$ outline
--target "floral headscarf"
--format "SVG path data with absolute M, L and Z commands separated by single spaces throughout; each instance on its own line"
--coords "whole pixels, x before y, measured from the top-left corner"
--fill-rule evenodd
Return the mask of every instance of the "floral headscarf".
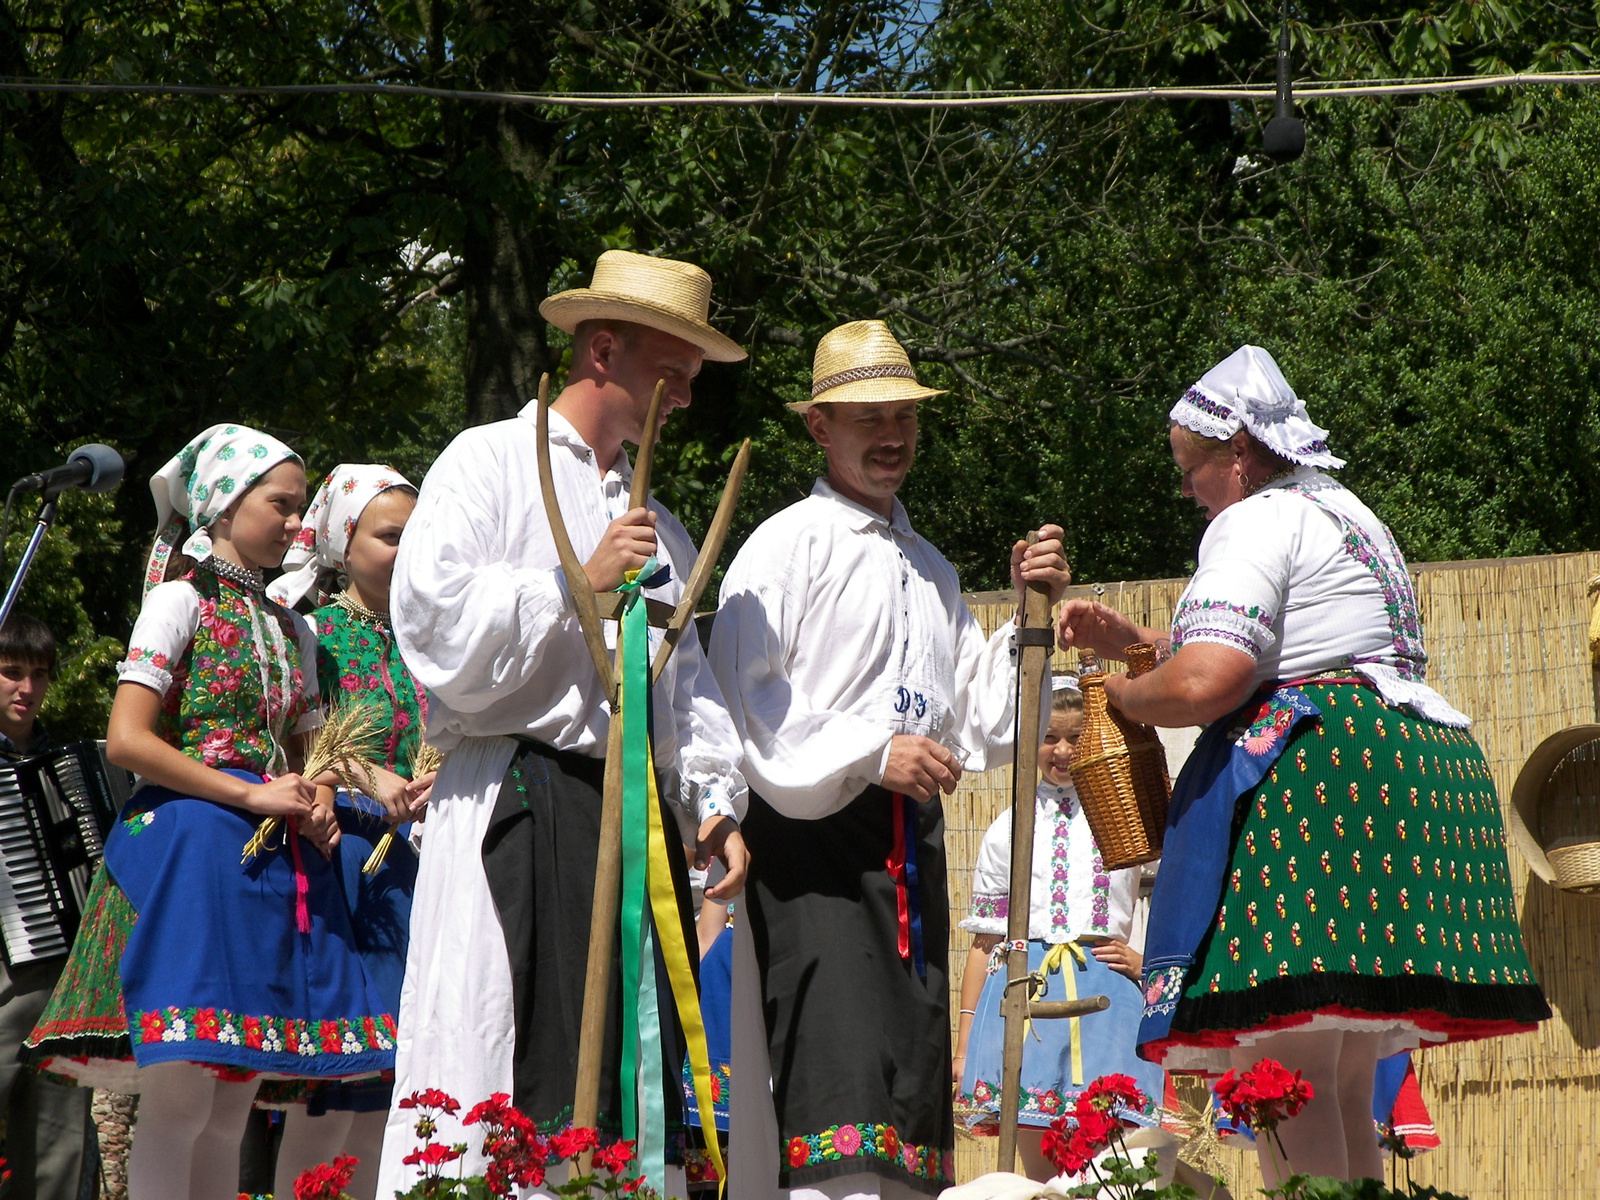
M 349 541 L 364 510 L 373 499 L 391 487 L 413 487 L 402 475 L 387 466 L 372 464 L 341 464 L 325 478 L 308 508 L 301 529 L 284 560 L 285 572 L 268 588 L 269 597 L 290 608 L 312 590 L 322 569 L 342 570 Z
M 1246 344 L 1215 366 L 1186 391 L 1168 415 L 1170 420 L 1203 436 L 1218 439 L 1227 439 L 1243 427 L 1280 457 L 1300 465 L 1332 469 L 1344 467 L 1345 461 L 1332 455 L 1326 443 L 1327 431 L 1311 423 L 1306 407 L 1287 382 L 1271 354 L 1259 347 Z
M 150 483 L 158 518 L 158 530 L 146 568 L 144 587 L 146 594 L 163 580 L 169 560 L 175 548 L 199 561 L 210 557 L 213 549 L 209 529 L 213 521 L 266 472 L 285 461 L 302 462 L 298 454 L 276 438 L 239 424 L 215 424 L 198 435 L 156 473 Z

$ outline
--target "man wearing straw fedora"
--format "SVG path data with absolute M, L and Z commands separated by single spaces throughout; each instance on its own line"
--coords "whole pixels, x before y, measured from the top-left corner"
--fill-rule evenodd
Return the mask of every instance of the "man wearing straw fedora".
M 826 455 L 827 474 L 805 499 L 765 521 L 743 546 L 725 577 L 710 655 L 741 736 L 752 793 L 744 829 L 753 859 L 742 919 L 736 919 L 730 1170 L 734 1200 L 762 1200 L 783 1188 L 793 1200 L 934 1194 L 954 1181 L 947 978 L 948 924 L 941 793 L 953 792 L 964 767 L 980 771 L 1008 760 L 1015 716 L 1014 622 L 986 640 L 963 602 L 956 571 L 912 526 L 895 496 L 913 462 L 919 401 L 942 393 L 920 386 L 904 350 L 881 321 L 857 321 L 832 330 L 817 346 L 810 399 L 793 405 Z M 1009 555 L 1013 582 L 1042 582 L 1055 602 L 1070 581 L 1058 527 L 1046 525 L 1033 547 L 1019 540 Z
M 600 256 L 590 286 L 545 299 L 541 315 L 573 337 L 572 368 L 549 414 L 550 468 L 562 515 L 585 578 L 565 578 L 540 494 L 535 400 L 513 419 L 461 432 L 430 469 L 395 560 L 392 613 L 403 659 L 428 691 L 426 740 L 446 755 L 434 785 L 419 867 L 399 1025 L 395 1097 L 386 1132 L 379 1195 L 414 1185 L 417 1169 L 401 1162 L 415 1147 L 414 1114 L 397 1106 L 416 1089 L 440 1088 L 466 1107 L 499 1092 L 546 1130 L 572 1117 L 609 712 L 574 608 L 573 589 L 611 590 L 653 556 L 671 575 L 646 595 L 675 605 L 696 552 L 682 525 L 660 504 L 628 510 L 632 468 L 622 443 L 639 441 L 657 380 L 665 382 L 661 416 L 686 405 L 702 360 L 738 361 L 746 354 L 707 323 L 711 279 L 691 264 L 613 250 Z M 729 868 L 713 899 L 741 889 L 746 857 L 736 823 L 746 802 L 738 740 L 697 640 L 690 637 L 674 653 L 653 692 L 653 741 L 662 794 L 702 865 L 715 853 Z M 600 1102 L 600 1124 L 614 1135 L 619 1106 L 620 991 L 613 990 Z M 434 1141 L 467 1144 L 466 1173 L 482 1170 L 481 1139 L 445 1113 Z

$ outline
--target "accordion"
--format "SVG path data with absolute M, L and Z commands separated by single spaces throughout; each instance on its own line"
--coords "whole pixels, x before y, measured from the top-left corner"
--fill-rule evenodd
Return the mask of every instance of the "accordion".
M 14 965 L 68 954 L 75 937 L 94 870 L 102 859 L 104 840 L 127 793 L 127 774 L 114 767 L 109 770 L 94 741 L 61 746 L 24 759 L 0 762 L 0 944 L 7 964 Z

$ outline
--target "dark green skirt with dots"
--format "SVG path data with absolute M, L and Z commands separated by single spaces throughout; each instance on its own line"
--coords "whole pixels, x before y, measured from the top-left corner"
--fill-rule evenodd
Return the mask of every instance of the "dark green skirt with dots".
M 1383 1029 L 1393 1050 L 1428 1042 L 1466 1040 L 1527 1030 L 1550 1014 L 1526 958 L 1514 906 L 1500 806 L 1483 753 L 1468 730 L 1443 726 L 1389 705 L 1364 682 L 1314 682 L 1302 686 L 1323 717 L 1300 723 L 1258 789 L 1237 799 L 1227 873 L 1216 917 L 1198 949 L 1158 1057 L 1168 1069 L 1222 1071 L 1241 1035 L 1305 1028 Z

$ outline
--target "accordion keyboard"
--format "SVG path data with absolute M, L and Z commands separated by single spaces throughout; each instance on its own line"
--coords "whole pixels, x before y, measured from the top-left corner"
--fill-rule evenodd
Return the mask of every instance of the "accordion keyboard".
M 115 805 L 103 762 L 94 743 L 77 743 L 12 763 L 0 763 L 0 938 L 7 963 L 14 965 L 67 954 L 75 937 L 92 876 L 102 857 L 104 837 L 115 817 Z

